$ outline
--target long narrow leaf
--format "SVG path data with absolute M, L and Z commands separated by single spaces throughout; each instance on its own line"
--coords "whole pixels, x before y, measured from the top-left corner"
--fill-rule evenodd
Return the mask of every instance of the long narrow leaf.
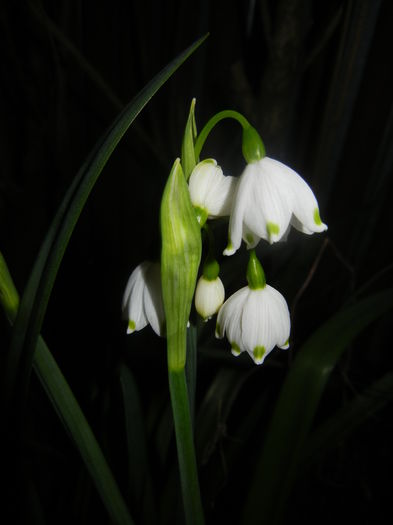
M 198 40 L 177 57 L 149 82 L 133 100 L 127 105 L 97 145 L 75 178 L 61 204 L 42 246 L 23 295 L 10 346 L 10 364 L 8 372 L 8 396 L 13 394 L 17 371 L 21 363 L 21 383 L 20 388 L 22 395 L 26 393 L 32 358 L 51 292 L 65 250 L 77 221 L 91 191 L 101 172 L 113 151 L 135 118 L 156 92 L 170 77 L 175 71 L 196 49 L 205 40 L 206 36 Z
M 273 524 L 279 523 L 282 518 L 287 500 L 296 477 L 297 469 L 303 446 L 313 420 L 321 396 L 331 372 L 346 347 L 366 326 L 393 307 L 393 290 L 390 290 L 377 294 L 339 312 L 315 332 L 298 352 L 292 368 L 289 372 L 276 405 L 262 452 L 257 464 L 255 476 L 250 488 L 243 521 L 248 525 L 261 522 L 259 516 L 263 516 L 266 523 Z
M 40 381 L 65 428 L 76 446 L 110 516 L 113 523 L 120 525 L 130 525 L 134 523 L 132 519 L 114 478 L 96 439 L 68 384 L 41 336 L 39 336 L 33 362 L 34 369 L 38 376 Z

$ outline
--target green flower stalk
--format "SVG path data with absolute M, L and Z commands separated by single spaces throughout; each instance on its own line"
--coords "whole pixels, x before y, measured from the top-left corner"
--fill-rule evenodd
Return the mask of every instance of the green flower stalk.
M 161 205 L 161 232 L 162 238 L 161 269 L 162 289 L 166 323 L 168 351 L 168 365 L 170 370 L 180 370 L 184 368 L 186 357 L 186 332 L 197 276 L 201 255 L 201 237 L 200 228 L 191 202 L 187 184 L 184 177 L 180 159 L 176 159 L 164 190 Z

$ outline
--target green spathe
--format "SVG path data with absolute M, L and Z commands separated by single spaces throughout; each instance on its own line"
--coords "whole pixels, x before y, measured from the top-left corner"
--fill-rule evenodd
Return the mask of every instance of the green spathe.
M 160 217 L 162 243 L 161 260 L 161 273 L 163 298 L 166 322 L 168 353 L 168 365 L 170 370 L 180 370 L 184 368 L 186 356 L 186 329 L 189 317 L 201 255 L 201 237 L 200 230 L 190 198 L 188 188 L 179 159 L 176 159 L 165 187 L 162 199 Z

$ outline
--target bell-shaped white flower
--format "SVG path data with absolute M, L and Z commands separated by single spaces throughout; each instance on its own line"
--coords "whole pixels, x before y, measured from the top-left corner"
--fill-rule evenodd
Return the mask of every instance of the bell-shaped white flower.
M 295 171 L 278 161 L 264 156 L 259 160 L 248 164 L 242 174 L 238 183 L 231 213 L 229 228 L 229 242 L 224 254 L 231 255 L 239 248 L 243 237 L 249 248 L 254 248 L 261 238 L 271 243 L 280 241 L 291 225 L 306 234 L 325 231 L 328 227 L 321 221 L 317 201 L 310 187 Z
M 217 312 L 224 302 L 225 292 L 223 284 L 221 280 L 218 276 L 214 279 L 211 280 L 202 275 L 198 281 L 195 294 L 195 307 L 200 316 L 206 321 L 212 317 Z
M 128 324 L 127 333 L 131 333 L 142 329 L 149 323 L 157 335 L 163 335 L 164 322 L 165 318 L 163 305 L 161 279 L 160 264 L 146 261 L 135 268 L 128 281 L 126 287 L 123 297 L 122 308 L 124 317 L 128 319 Z
M 196 209 L 198 220 L 202 226 L 208 218 L 215 218 L 223 216 L 229 216 L 231 212 L 233 196 L 234 196 L 237 179 L 231 176 L 224 176 L 221 168 L 214 159 L 206 159 L 196 165 L 191 174 L 189 181 L 189 190 L 192 203 Z
M 274 288 L 266 284 L 263 269 L 252 250 L 247 275 L 249 285 L 239 290 L 227 299 L 219 311 L 217 319 L 216 332 L 216 337 L 221 338 L 226 334 L 232 348 L 232 354 L 236 356 L 245 351 L 249 354 L 256 364 L 261 364 L 275 346 L 284 349 L 289 348 L 290 320 L 288 306 L 283 296 Z

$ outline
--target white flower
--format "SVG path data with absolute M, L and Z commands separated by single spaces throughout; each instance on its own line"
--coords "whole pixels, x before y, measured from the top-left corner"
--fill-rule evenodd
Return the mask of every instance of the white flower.
M 149 323 L 157 335 L 163 335 L 164 318 L 165 320 L 162 296 L 160 264 L 145 261 L 134 269 L 127 283 L 123 297 L 122 308 L 124 316 L 128 319 L 128 324 L 127 333 L 131 333 L 142 329 Z
M 195 294 L 195 306 L 197 311 L 205 321 L 211 318 L 219 309 L 223 303 L 225 296 L 225 292 L 223 284 L 219 276 L 212 280 L 210 280 L 203 276 L 201 276 L 198 281 Z
M 224 252 L 225 255 L 232 255 L 240 246 L 242 237 L 246 242 L 249 248 L 255 247 L 261 238 L 273 243 L 278 241 L 283 237 L 290 225 L 304 233 L 309 234 L 326 230 L 327 226 L 321 222 L 317 201 L 310 187 L 295 171 L 280 162 L 267 157 L 247 165 L 238 182 L 229 224 L 229 243 L 227 248 Z
M 213 218 L 224 216 L 229 216 L 232 208 L 232 201 L 237 181 L 236 177 L 224 176 L 221 168 L 214 159 L 206 159 L 195 166 L 191 174 L 189 181 L 189 190 L 192 203 L 197 210 L 197 215 L 199 223 L 204 223 L 208 217 Z
M 285 349 L 289 347 L 288 341 L 290 332 L 290 318 L 287 304 L 283 296 L 273 287 L 267 285 L 263 288 L 252 289 L 248 286 L 244 287 L 228 298 L 221 308 L 218 314 L 216 330 L 216 337 L 222 338 L 226 334 L 232 348 L 232 354 L 236 356 L 246 350 L 256 364 L 261 364 L 265 358 L 275 346 Z

